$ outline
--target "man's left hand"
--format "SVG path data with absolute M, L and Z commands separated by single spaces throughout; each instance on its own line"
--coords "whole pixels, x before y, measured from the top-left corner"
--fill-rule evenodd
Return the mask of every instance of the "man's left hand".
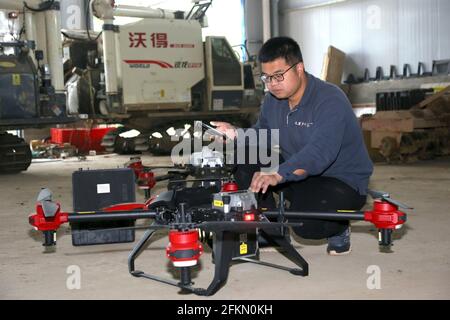
M 250 187 L 251 191 L 256 193 L 262 191 L 263 195 L 266 192 L 269 186 L 275 186 L 281 182 L 283 178 L 282 177 L 282 176 L 277 173 L 256 172 L 253 177 Z

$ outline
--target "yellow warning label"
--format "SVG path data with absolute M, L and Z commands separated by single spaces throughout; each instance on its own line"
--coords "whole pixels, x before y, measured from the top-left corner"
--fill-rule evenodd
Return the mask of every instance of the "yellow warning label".
M 82 212 L 76 212 L 79 214 L 95 214 L 95 211 L 84 211 Z
M 342 213 L 352 213 L 357 211 L 354 210 L 337 210 L 337 212 Z
M 224 206 L 223 201 L 218 200 L 214 200 L 213 205 L 217 207 L 222 207 Z
M 14 86 L 18 86 L 21 85 L 21 78 L 20 74 L 12 74 L 12 83 Z
M 4 61 L 5 62 L 0 62 L 0 67 L 9 68 L 13 68 L 17 65 L 16 64 L 12 62 Z
M 249 253 L 248 252 L 248 247 L 246 243 L 241 243 L 240 248 L 240 253 L 241 255 Z

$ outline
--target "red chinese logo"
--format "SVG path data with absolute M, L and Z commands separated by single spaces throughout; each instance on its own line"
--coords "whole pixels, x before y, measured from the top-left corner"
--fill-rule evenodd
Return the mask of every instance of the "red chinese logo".
M 158 48 L 167 48 L 168 46 L 168 42 L 167 33 L 152 33 L 151 36 L 152 46 Z
M 134 32 L 129 32 L 129 39 L 130 43 L 129 47 L 131 48 L 132 47 L 136 48 L 140 46 L 147 48 L 146 43 L 145 45 L 146 37 L 145 39 L 146 33 L 144 32 L 138 32 L 132 33 Z

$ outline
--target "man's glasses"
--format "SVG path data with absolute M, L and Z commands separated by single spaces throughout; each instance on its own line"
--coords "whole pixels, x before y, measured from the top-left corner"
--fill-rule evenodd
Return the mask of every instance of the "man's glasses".
M 285 74 L 291 69 L 299 63 L 299 61 L 288 68 L 287 70 L 282 73 L 275 74 L 271 76 L 265 74 L 260 76 L 260 79 L 266 84 L 270 84 L 274 79 L 278 84 L 278 82 L 282 82 L 284 79 L 284 74 Z

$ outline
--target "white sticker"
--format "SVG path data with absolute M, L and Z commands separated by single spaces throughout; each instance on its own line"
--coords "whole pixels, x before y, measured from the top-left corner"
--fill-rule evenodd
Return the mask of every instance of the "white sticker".
M 110 184 L 97 184 L 97 192 L 98 194 L 105 193 L 110 193 Z
M 253 89 L 245 89 L 244 91 L 244 95 L 248 96 L 252 96 L 255 95 L 255 90 Z
M 223 99 L 213 99 L 213 110 L 223 110 Z

